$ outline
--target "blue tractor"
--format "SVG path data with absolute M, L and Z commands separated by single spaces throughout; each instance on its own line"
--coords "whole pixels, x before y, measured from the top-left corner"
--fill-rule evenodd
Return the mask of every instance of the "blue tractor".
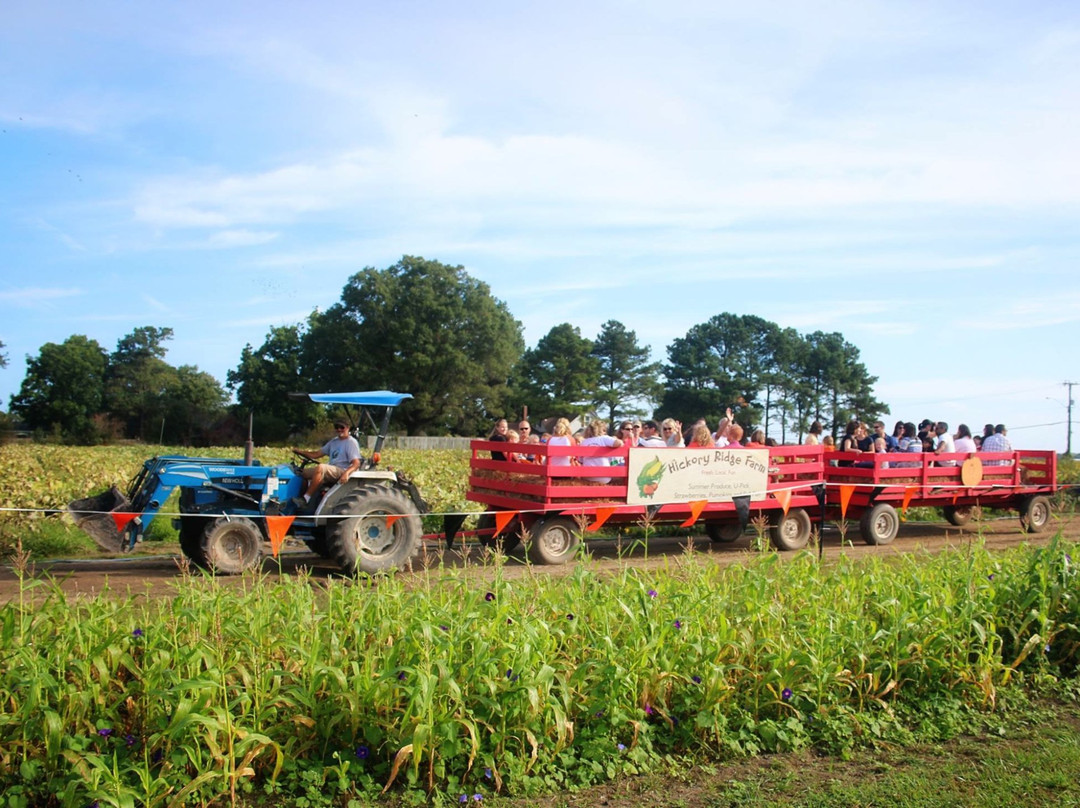
M 385 391 L 345 393 L 301 394 L 315 402 L 342 407 L 351 425 L 350 433 L 364 445 L 364 428 L 376 431 L 372 453 L 362 457 L 360 469 L 345 480 L 314 494 L 311 503 L 303 506 L 303 467 L 313 461 L 298 455 L 294 463 L 266 466 L 253 459 L 250 439 L 243 459 L 178 456 L 159 456 L 147 460 L 124 494 L 116 487 L 102 494 L 68 504 L 78 526 L 111 553 L 132 549 L 174 490 L 179 490 L 179 516 L 174 520 L 185 556 L 195 564 L 216 573 L 235 574 L 259 566 L 264 543 L 270 539 L 268 516 L 293 517 L 287 534 L 304 541 L 314 552 L 334 560 L 346 574 L 375 573 L 405 566 L 419 550 L 422 532 L 421 515 L 429 510 L 416 486 L 401 472 L 377 468 L 393 408 L 412 395 Z

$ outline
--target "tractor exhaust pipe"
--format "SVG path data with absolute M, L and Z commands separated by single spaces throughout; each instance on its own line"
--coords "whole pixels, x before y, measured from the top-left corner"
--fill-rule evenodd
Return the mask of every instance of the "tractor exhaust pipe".
M 252 437 L 253 431 L 253 412 L 249 411 L 248 437 L 245 443 L 244 456 L 244 465 L 250 467 L 253 462 L 253 441 Z

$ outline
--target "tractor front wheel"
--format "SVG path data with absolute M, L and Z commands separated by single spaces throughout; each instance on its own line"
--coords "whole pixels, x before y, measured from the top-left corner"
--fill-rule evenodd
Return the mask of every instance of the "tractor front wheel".
M 256 567 L 260 560 L 263 540 L 263 536 L 254 522 L 246 518 L 238 517 L 219 517 L 215 519 L 208 519 L 202 537 L 201 548 L 206 567 L 217 574 L 237 574 Z
M 335 504 L 326 528 L 326 542 L 332 558 L 337 562 L 345 574 L 375 574 L 405 566 L 418 551 L 422 532 L 421 519 L 412 500 L 399 490 L 382 486 L 365 486 L 348 493 Z

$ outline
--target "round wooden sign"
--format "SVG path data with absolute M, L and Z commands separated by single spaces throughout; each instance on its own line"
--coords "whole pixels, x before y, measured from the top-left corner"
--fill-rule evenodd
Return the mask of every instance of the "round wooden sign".
M 964 486 L 971 487 L 978 485 L 983 480 L 983 466 L 980 458 L 973 456 L 964 461 L 961 467 L 961 480 Z

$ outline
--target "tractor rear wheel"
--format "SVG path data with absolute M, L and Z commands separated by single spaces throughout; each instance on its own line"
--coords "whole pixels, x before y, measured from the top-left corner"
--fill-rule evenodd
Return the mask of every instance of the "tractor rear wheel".
M 357 488 L 336 502 L 326 528 L 326 543 L 331 556 L 346 574 L 374 574 L 405 566 L 418 551 L 422 533 L 420 517 L 412 500 L 401 491 L 383 486 L 366 486 Z M 389 525 L 388 517 L 399 516 Z
M 206 525 L 202 535 L 201 548 L 206 567 L 217 574 L 237 574 L 256 567 L 260 561 L 263 537 L 255 523 L 249 519 L 240 517 L 219 517 L 215 519 L 206 519 Z

